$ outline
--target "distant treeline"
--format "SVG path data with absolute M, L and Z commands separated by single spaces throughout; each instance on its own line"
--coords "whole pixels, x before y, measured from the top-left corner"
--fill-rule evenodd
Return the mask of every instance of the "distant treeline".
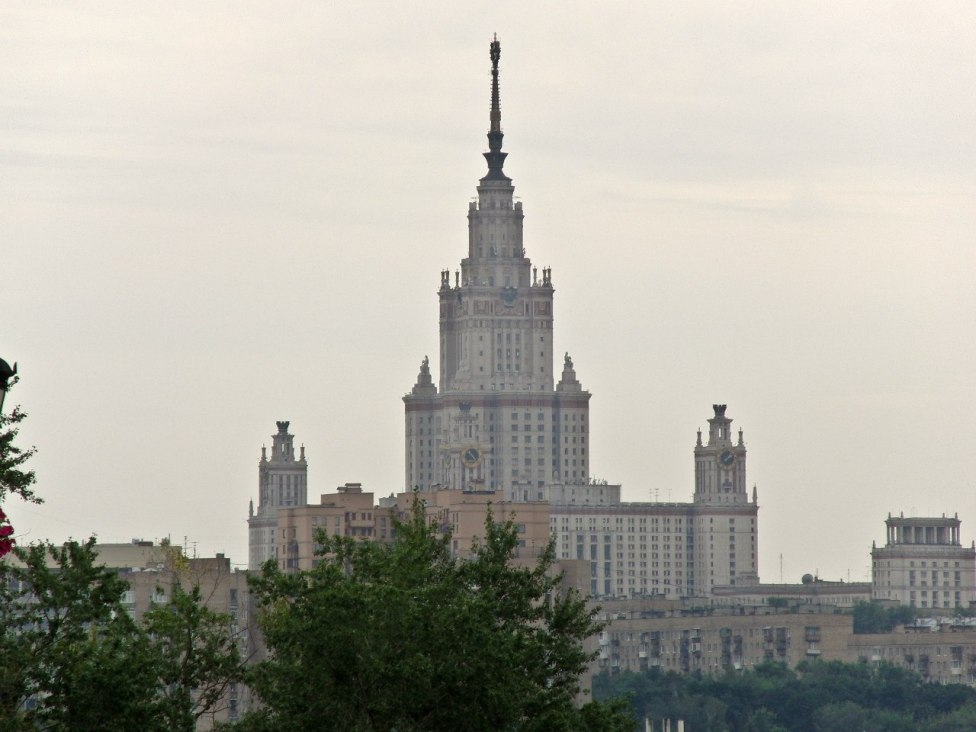
M 976 690 L 963 685 L 941 685 L 924 682 L 916 673 L 890 665 L 845 664 L 840 662 L 804 661 L 793 671 L 780 664 L 766 663 L 753 669 L 712 677 L 658 671 L 603 673 L 593 678 L 593 699 L 598 700 L 628 697 L 638 719 L 684 719 L 686 732 L 834 732 L 852 730 L 859 732 L 971 732 L 976 729 Z

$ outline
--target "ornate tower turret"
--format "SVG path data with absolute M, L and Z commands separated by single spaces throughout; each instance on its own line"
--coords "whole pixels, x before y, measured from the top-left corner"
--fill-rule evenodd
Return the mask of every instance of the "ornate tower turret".
M 249 569 L 258 569 L 268 559 L 275 557 L 275 531 L 278 507 L 301 506 L 307 504 L 307 463 L 302 445 L 299 457 L 295 457 L 294 436 L 288 433 L 289 421 L 277 421 L 277 431 L 272 437 L 272 445 L 270 459 L 266 448 L 262 447 L 259 469 L 259 499 L 257 508 L 249 510 Z
M 746 485 L 746 449 L 741 429 L 734 441 L 731 429 L 732 420 L 726 416 L 726 405 L 716 403 L 713 407 L 714 415 L 709 421 L 707 442 L 702 444 L 702 434 L 699 430 L 694 451 L 695 466 L 694 523 L 696 533 L 694 548 L 694 583 L 696 594 L 709 595 L 714 587 L 758 582 L 757 506 L 755 489 L 750 503 Z
M 709 427 L 707 444 L 702 445 L 700 431 L 695 449 L 695 485 L 694 502 L 701 504 L 740 505 L 748 503 L 746 480 L 746 449 L 740 429 L 737 442 L 733 442 L 731 432 L 732 420 L 726 417 L 726 405 L 713 405 L 714 417 L 708 420 Z

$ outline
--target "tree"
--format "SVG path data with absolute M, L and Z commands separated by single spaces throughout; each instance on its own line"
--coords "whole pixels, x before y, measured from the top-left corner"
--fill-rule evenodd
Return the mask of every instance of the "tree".
M 5 416 L 0 411 L 0 558 L 10 552 L 15 543 L 13 527 L 3 509 L 3 504 L 8 494 L 17 495 L 23 500 L 34 503 L 41 503 L 42 499 L 35 494 L 32 488 L 36 478 L 33 471 L 23 469 L 27 461 L 33 456 L 35 449 L 22 450 L 14 443 L 19 431 L 19 425 L 27 416 L 16 406 L 11 413 Z M 0 387 L 5 393 L 18 381 L 16 377 L 7 385 L 5 371 Z M 6 363 L 0 360 L 0 367 L 7 367 Z
M 243 662 L 235 638 L 230 630 L 230 616 L 212 611 L 204 605 L 199 585 L 195 585 L 188 591 L 174 582 L 169 602 L 152 608 L 143 618 L 146 631 L 150 640 L 149 649 L 158 689 L 157 716 L 167 730 L 192 732 L 200 718 L 219 709 L 231 684 L 243 678 Z
M 13 551 L 13 556 L 0 560 L 0 730 L 129 730 L 192 731 L 198 719 L 218 708 L 229 685 L 243 678 L 243 666 L 229 617 L 207 610 L 197 584 L 184 592 L 175 571 L 170 603 L 151 609 L 139 624 L 131 618 L 121 601 L 128 584 L 113 570 L 100 565 L 94 537 L 82 543 L 70 541 L 61 546 L 45 543 L 14 548 L 5 514 L 0 509 L 0 557 Z M 21 451 L 14 443 L 17 427 L 0 430 L 0 502 L 10 493 L 30 502 L 42 502 L 33 490 L 34 473 L 23 468 L 35 449 Z M 0 426 L 17 425 L 27 416 L 16 407 L 10 416 L 0 415 Z
M 42 543 L 14 550 L 19 563 L 0 562 L 0 689 L 0 730 L 84 728 L 110 730 L 139 728 L 152 719 L 147 709 L 116 703 L 115 697 L 153 698 L 138 682 L 147 678 L 141 672 L 144 665 L 130 662 L 138 647 L 132 641 L 137 628 L 119 602 L 126 585 L 114 571 L 98 566 L 94 538 L 83 544 L 72 542 L 60 547 Z M 105 695 L 112 695 L 111 703 L 106 703 Z
M 131 618 L 121 601 L 128 584 L 113 570 L 99 565 L 95 539 L 83 543 L 69 542 L 64 545 L 36 544 L 13 550 L 17 562 L 0 561 L 0 703 L 0 731 L 28 729 L 61 730 L 86 729 L 125 732 L 131 729 L 192 732 L 199 718 L 218 709 L 229 685 L 243 678 L 243 665 L 227 616 L 212 612 L 204 606 L 198 586 L 186 591 L 174 583 L 170 602 L 153 607 L 139 623 Z
M 415 503 L 410 521 L 396 526 L 396 542 L 391 546 L 319 534 L 322 560 L 312 570 L 286 575 L 269 562 L 251 586 L 261 606 L 261 625 L 272 657 L 256 666 L 249 680 L 266 707 L 240 725 L 242 729 L 320 730 L 339 727 L 352 730 L 632 730 L 634 720 L 618 705 L 587 704 L 581 709 L 574 704 L 581 675 L 592 656 L 583 649 L 583 641 L 602 627 L 577 593 L 560 591 L 558 578 L 552 576 L 553 551 L 551 546 L 534 568 L 514 567 L 519 534 L 511 522 L 500 524 L 487 517 L 484 539 L 466 561 L 450 557 L 450 537 L 427 525 L 420 501 Z
M 895 625 L 911 623 L 916 619 L 916 609 L 906 606 L 895 606 L 886 608 L 877 602 L 859 601 L 852 607 L 854 634 L 877 633 L 886 633 L 891 631 Z
M 889 665 L 848 664 L 835 661 L 803 661 L 792 671 L 782 664 L 762 664 L 750 669 L 713 676 L 680 675 L 656 671 L 637 673 L 627 671 L 612 675 L 602 674 L 594 679 L 594 696 L 599 698 L 628 697 L 639 717 L 684 719 L 689 732 L 732 730 L 747 732 L 822 732 L 828 730 L 874 730 L 884 732 L 971 730 L 976 719 L 976 692 L 963 684 L 932 685 L 910 671 Z

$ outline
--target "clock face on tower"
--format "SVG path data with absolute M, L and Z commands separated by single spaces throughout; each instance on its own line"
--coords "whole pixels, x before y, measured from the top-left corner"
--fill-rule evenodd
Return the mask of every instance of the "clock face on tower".
M 469 468 L 473 468 L 479 465 L 482 460 L 482 455 L 480 450 L 476 447 L 472 446 L 464 449 L 461 454 L 462 463 Z
M 735 454 L 730 450 L 725 449 L 718 455 L 717 459 L 720 465 L 724 468 L 731 468 L 735 462 Z

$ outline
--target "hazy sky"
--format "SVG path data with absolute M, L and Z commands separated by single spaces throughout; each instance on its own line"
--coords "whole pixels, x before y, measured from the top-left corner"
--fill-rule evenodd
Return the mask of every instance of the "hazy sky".
M 311 500 L 347 481 L 384 495 L 403 488 L 403 404 L 425 354 L 436 364 L 439 273 L 466 254 L 466 207 L 485 168 L 492 32 L 502 40 L 501 83 L 507 169 L 525 206 L 525 249 L 537 267 L 552 266 L 556 297 L 555 352 L 569 351 L 591 400 L 593 475 L 623 484 L 627 500 L 691 500 L 695 435 L 719 401 L 746 435 L 749 482 L 759 485 L 761 579 L 795 581 L 808 570 L 829 579 L 865 579 L 872 540 L 883 541 L 885 515 L 960 513 L 964 542 L 976 539 L 976 441 L 970 431 L 976 404 L 976 5 L 926 2 L 793 3 L 336 3 L 6 3 L 0 6 L 0 357 L 20 365 L 22 381 L 9 398 L 30 412 L 20 444 L 34 446 L 43 506 L 5 505 L 24 540 L 97 534 L 102 542 L 171 536 L 246 563 L 246 505 L 256 495 L 259 452 L 281 419 L 308 449 Z

